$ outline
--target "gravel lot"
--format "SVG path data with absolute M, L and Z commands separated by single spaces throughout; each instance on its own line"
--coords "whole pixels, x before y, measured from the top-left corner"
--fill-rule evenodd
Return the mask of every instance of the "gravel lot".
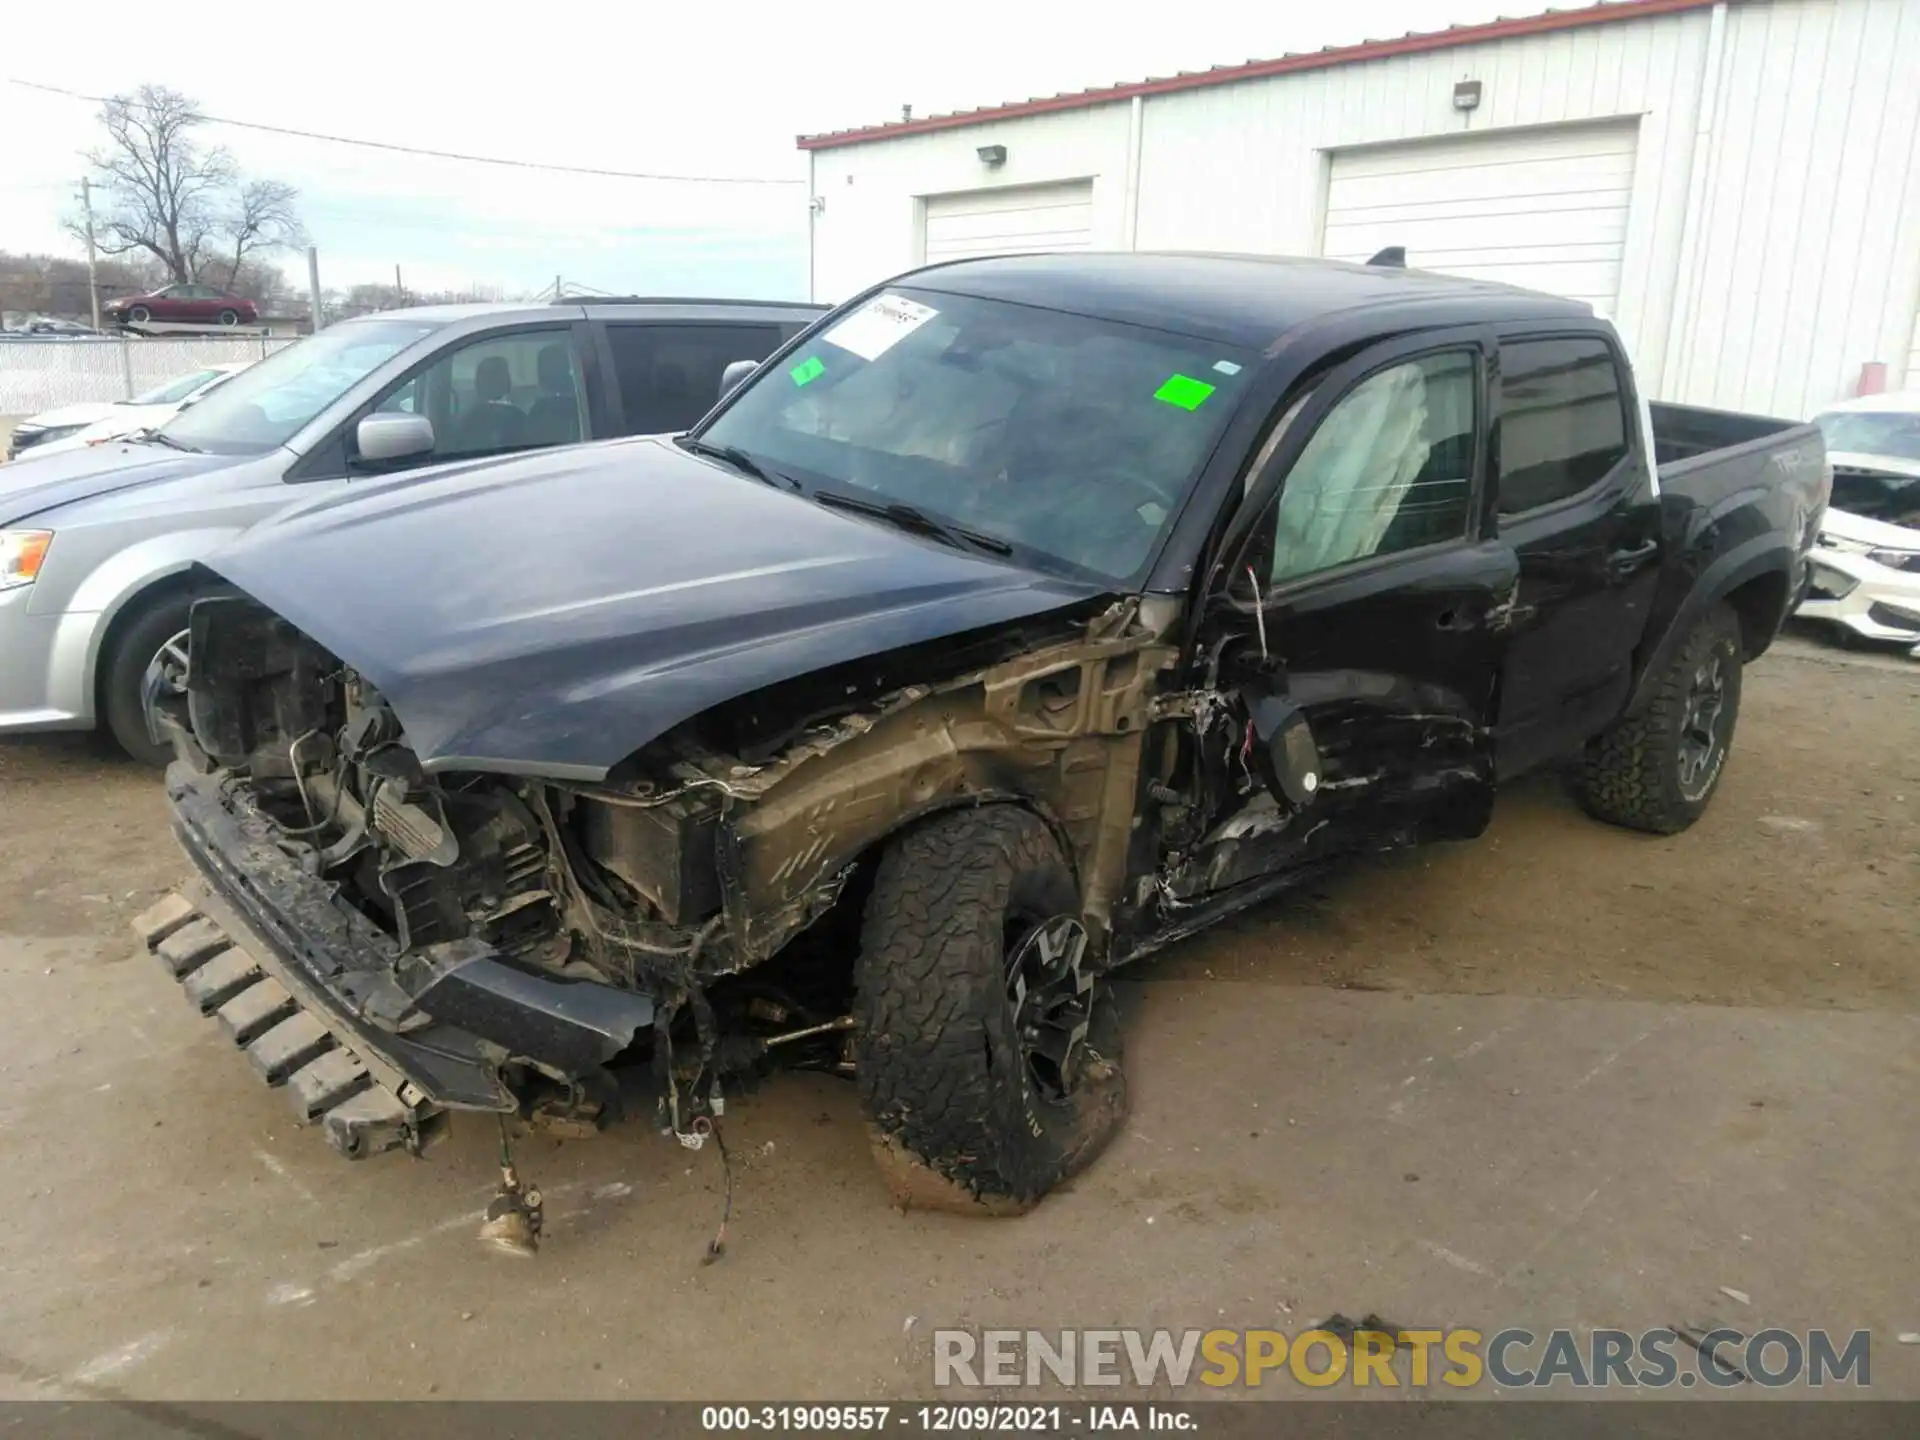
M 1920 1397 L 1920 1349 L 1893 1340 L 1920 1327 L 1910 1259 L 1920 1227 L 1920 964 L 1920 669 L 1789 641 L 1750 672 L 1736 751 L 1713 811 L 1687 836 L 1659 841 L 1589 823 L 1548 776 L 1515 788 L 1483 841 L 1354 864 L 1314 893 L 1273 906 L 1132 971 L 1122 987 L 1136 1105 L 1127 1133 L 1090 1173 L 1025 1219 L 992 1223 L 893 1211 L 870 1164 L 850 1087 L 825 1077 L 784 1077 L 736 1107 L 728 1126 L 740 1184 L 729 1255 L 709 1268 L 697 1263 L 720 1210 L 720 1165 L 638 1130 L 524 1146 L 523 1165 L 549 1194 L 549 1246 L 526 1264 L 482 1252 L 470 1235 L 491 1184 L 489 1131 L 469 1122 L 419 1164 L 396 1157 L 348 1166 L 307 1133 L 131 942 L 127 920 L 182 877 L 155 780 L 76 736 L 0 742 L 0 1123 L 0 1397 L 893 1396 L 927 1393 L 934 1326 L 1273 1325 L 1294 1329 L 1338 1311 L 1429 1324 L 1637 1327 L 1697 1319 L 1875 1331 L 1875 1393 Z

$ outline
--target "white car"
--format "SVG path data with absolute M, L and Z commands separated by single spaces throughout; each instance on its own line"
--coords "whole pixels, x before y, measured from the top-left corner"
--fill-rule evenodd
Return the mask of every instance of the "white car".
M 24 419 L 13 431 L 9 459 L 33 458 L 82 448 L 159 426 L 254 362 L 208 364 L 125 401 L 79 403 L 42 412 Z
M 1920 659 L 1920 391 L 1868 396 L 1838 405 L 1814 418 L 1823 433 L 1834 472 L 1833 496 L 1813 553 L 1810 580 L 1799 616 L 1834 623 L 1866 639 L 1904 644 Z

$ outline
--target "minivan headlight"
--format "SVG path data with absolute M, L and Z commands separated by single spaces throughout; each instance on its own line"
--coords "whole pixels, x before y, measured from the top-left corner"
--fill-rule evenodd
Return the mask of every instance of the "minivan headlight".
M 31 584 L 38 576 L 53 537 L 53 532 L 42 530 L 0 530 L 0 592 Z

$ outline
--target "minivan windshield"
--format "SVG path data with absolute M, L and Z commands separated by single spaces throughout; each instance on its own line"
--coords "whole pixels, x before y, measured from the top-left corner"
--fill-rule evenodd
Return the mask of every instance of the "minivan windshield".
M 434 321 L 373 319 L 346 321 L 297 342 L 244 371 L 166 423 L 159 432 L 167 442 L 186 448 L 228 455 L 260 454 L 283 444 L 344 393 L 401 350 L 439 327 Z
M 709 447 L 729 447 L 769 474 L 808 491 L 911 509 L 953 528 L 1007 542 L 1016 557 L 1043 567 L 1125 583 L 1140 576 L 1234 408 L 1254 362 L 1250 355 L 1200 339 L 1021 304 L 919 289 L 890 288 L 828 326 L 752 381 L 697 437 Z

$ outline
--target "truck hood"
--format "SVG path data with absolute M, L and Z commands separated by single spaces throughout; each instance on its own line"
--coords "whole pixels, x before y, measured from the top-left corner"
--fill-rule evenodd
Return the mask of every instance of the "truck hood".
M 239 463 L 243 457 L 184 452 L 152 444 L 125 443 L 90 447 L 39 456 L 30 451 L 14 463 L 0 466 L 0 526 L 23 521 L 72 503 L 212 471 Z
M 780 681 L 880 653 L 1050 611 L 1098 596 L 1100 589 L 945 548 L 742 476 L 659 439 L 643 438 L 429 471 L 281 512 L 212 559 L 213 568 L 373 682 L 393 708 L 427 769 L 481 769 L 592 781 L 673 726 L 715 705 Z

